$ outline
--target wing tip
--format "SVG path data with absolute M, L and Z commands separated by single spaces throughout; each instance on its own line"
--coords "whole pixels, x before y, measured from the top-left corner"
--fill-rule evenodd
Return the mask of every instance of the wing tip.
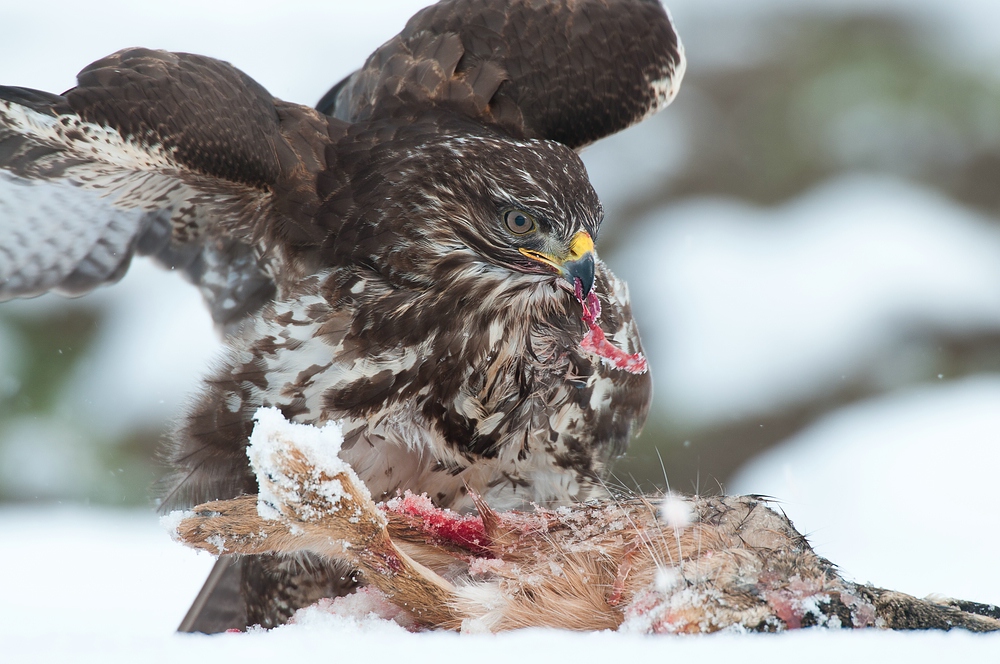
M 57 115 L 55 108 L 59 103 L 64 101 L 64 97 L 36 89 L 16 86 L 8 86 L 0 85 L 0 100 L 26 107 L 37 112 L 46 113 L 53 116 Z
M 242 631 L 247 627 L 246 613 L 241 593 L 242 573 L 241 560 L 234 556 L 223 555 L 219 557 L 200 591 L 177 629 L 180 633 L 198 633 L 213 634 L 235 629 Z

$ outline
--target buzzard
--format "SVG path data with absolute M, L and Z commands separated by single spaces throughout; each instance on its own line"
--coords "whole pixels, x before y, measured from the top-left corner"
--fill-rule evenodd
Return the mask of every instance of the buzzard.
M 298 423 L 343 422 L 343 454 L 377 498 L 407 489 L 426 493 L 441 508 L 472 510 L 471 490 L 497 509 L 560 504 L 601 496 L 605 462 L 622 452 L 647 415 L 651 386 L 626 289 L 593 252 L 603 212 L 576 151 L 657 111 L 673 99 L 685 68 L 684 53 L 666 11 L 657 0 L 446 0 L 426 8 L 311 109 L 276 99 L 240 70 L 212 58 L 131 47 L 82 69 L 77 86 L 61 95 L 0 86 L 0 300 L 52 291 L 76 296 L 121 277 L 136 253 L 183 273 L 199 288 L 226 340 L 226 356 L 208 377 L 164 453 L 172 472 L 163 487 L 163 506 L 169 508 L 257 493 L 257 482 L 247 463 L 246 447 L 256 409 L 270 405 Z M 344 570 L 308 556 L 221 558 L 181 628 L 202 631 L 280 624 L 299 606 L 342 591 L 352 582 Z

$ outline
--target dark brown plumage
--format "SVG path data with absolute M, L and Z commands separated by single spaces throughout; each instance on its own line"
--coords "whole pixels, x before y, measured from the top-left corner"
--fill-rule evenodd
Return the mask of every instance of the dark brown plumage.
M 625 287 L 592 253 L 604 211 L 574 150 L 627 126 L 670 103 L 684 70 L 683 53 L 661 4 L 642 0 L 447 0 L 424 10 L 320 102 L 320 112 L 274 99 L 246 75 L 225 63 L 194 55 L 128 49 L 83 69 L 77 87 L 60 96 L 13 87 L 0 90 L 0 299 L 53 290 L 76 295 L 122 276 L 133 253 L 147 254 L 187 275 L 201 290 L 227 340 L 228 354 L 206 383 L 166 454 L 173 473 L 164 486 L 164 506 L 188 505 L 257 491 L 244 451 L 257 407 L 269 404 L 302 423 L 344 420 L 345 455 L 377 497 L 403 489 L 427 492 L 441 506 L 470 510 L 469 487 L 501 510 L 534 503 L 554 505 L 601 496 L 605 462 L 622 451 L 645 418 L 650 396 L 649 374 L 624 372 L 579 344 L 587 332 L 580 300 L 601 308 L 600 330 L 625 353 L 642 352 Z M 261 559 L 234 564 L 224 558 L 182 628 L 209 631 L 251 623 L 278 624 L 302 603 L 351 583 L 344 572 L 316 562 Z M 31 208 L 41 196 L 66 202 L 58 219 Z M 243 606 L 224 599 L 239 584 Z

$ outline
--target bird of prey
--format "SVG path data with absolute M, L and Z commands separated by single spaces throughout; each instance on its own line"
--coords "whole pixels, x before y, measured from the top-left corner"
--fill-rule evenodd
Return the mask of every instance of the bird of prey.
M 121 278 L 133 255 L 145 255 L 186 275 L 201 291 L 228 347 L 169 442 L 162 505 L 172 508 L 257 492 L 245 452 L 256 409 L 271 405 L 298 423 L 343 422 L 343 454 L 377 498 L 408 489 L 426 493 L 439 507 L 472 510 L 472 492 L 497 509 L 567 503 L 602 496 L 605 463 L 623 450 L 646 416 L 652 390 L 625 286 L 593 251 L 604 212 L 576 151 L 657 111 L 675 97 L 686 62 L 668 14 L 657 0 L 444 0 L 421 11 L 312 109 L 278 100 L 233 65 L 202 56 L 131 48 L 83 68 L 77 86 L 60 95 L 0 86 L 0 300 L 51 291 L 76 296 Z M 342 567 L 319 558 L 222 557 L 181 627 L 202 632 L 282 623 L 300 606 L 343 591 L 351 582 Z

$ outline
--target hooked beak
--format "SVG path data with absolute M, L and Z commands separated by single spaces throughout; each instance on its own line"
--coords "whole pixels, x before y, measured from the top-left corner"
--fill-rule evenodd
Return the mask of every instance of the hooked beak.
M 568 255 L 562 258 L 536 251 L 523 248 L 518 249 L 521 254 L 552 267 L 575 288 L 575 280 L 580 280 L 583 298 L 587 296 L 593 288 L 596 268 L 595 263 L 594 244 L 590 235 L 585 231 L 579 231 L 573 237 L 570 243 Z

